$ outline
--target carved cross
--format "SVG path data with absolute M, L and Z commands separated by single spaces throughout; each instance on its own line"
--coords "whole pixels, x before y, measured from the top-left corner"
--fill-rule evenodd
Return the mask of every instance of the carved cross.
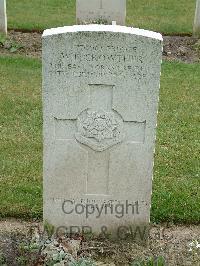
M 102 1 L 104 0 L 100 0 L 100 9 L 103 9 L 103 2 Z
M 89 107 L 78 115 L 77 119 L 61 119 L 63 120 L 56 119 L 58 124 L 63 122 L 67 132 L 74 130 L 73 131 L 68 138 L 66 135 L 66 140 L 71 140 L 75 138 L 77 142 L 88 152 L 88 165 L 86 185 L 86 189 L 85 194 L 90 195 L 109 195 L 109 168 L 110 154 L 115 147 L 121 142 L 138 143 L 144 142 L 145 128 L 145 122 L 125 121 L 120 114 L 115 111 L 112 106 L 113 104 L 113 94 L 114 86 L 110 85 L 94 84 L 89 85 L 90 101 Z

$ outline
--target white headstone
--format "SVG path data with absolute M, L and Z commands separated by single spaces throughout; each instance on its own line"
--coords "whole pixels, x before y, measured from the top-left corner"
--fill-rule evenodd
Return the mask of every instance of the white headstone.
M 46 30 L 43 35 L 43 96 L 44 118 L 44 220 L 57 227 L 66 226 L 69 231 L 74 225 L 81 230 L 84 226 L 90 226 L 95 233 L 105 229 L 108 231 L 117 230 L 122 226 L 135 225 L 145 225 L 149 224 L 154 152 L 158 103 L 161 59 L 162 53 L 162 36 L 158 33 L 120 26 L 104 25 L 82 25 Z
M 92 24 L 96 23 L 103 24 L 112 24 L 112 21 L 117 21 L 115 22 L 119 25 L 125 25 L 126 15 L 126 0 L 76 0 L 76 12 L 77 24 Z
M 200 0 L 197 0 L 196 5 L 195 17 L 194 22 L 193 31 L 193 35 L 196 37 L 200 37 Z
M 7 34 L 7 22 L 6 7 L 6 0 L 0 0 L 0 32 L 2 32 L 6 34 Z

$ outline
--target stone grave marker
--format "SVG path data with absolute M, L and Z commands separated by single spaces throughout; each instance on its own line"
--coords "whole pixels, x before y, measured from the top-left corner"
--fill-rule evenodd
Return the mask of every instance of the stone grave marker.
M 61 226 L 66 227 L 67 232 L 73 228 L 80 232 L 83 228 L 87 227 L 94 233 L 105 232 L 114 232 L 121 236 L 121 230 L 130 226 L 146 226 L 149 222 L 155 141 L 162 49 L 162 36 L 158 33 L 121 26 L 103 25 L 78 25 L 46 30 L 43 35 L 43 101 L 44 123 L 44 220 L 58 228 Z
M 77 24 L 93 24 L 97 23 L 102 24 L 112 24 L 112 21 L 117 21 L 115 22 L 119 25 L 125 25 L 126 15 L 126 0 L 76 0 L 76 14 Z
M 0 0 L 0 33 L 4 33 L 7 34 L 7 22 L 6 7 L 6 0 Z
M 196 3 L 196 8 L 194 21 L 193 30 L 193 35 L 196 37 L 200 37 L 200 0 L 197 0 Z

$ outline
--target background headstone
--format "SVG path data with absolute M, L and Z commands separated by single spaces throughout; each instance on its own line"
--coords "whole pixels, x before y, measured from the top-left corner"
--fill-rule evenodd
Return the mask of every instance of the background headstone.
M 6 7 L 6 0 L 0 0 L 0 33 L 2 33 L 2 32 L 6 34 L 7 34 L 7 22 Z
M 193 31 L 193 35 L 196 37 L 200 37 L 200 0 L 197 0 L 196 5 L 195 17 L 194 22 Z
M 44 123 L 44 220 L 57 227 L 62 226 L 69 228 L 76 226 L 80 229 L 84 226 L 90 226 L 93 232 L 100 232 L 102 227 L 109 231 L 116 230 L 121 226 L 136 225 L 143 226 L 149 224 L 153 168 L 160 74 L 160 69 L 162 54 L 162 36 L 157 33 L 125 27 L 108 25 L 82 25 L 46 30 L 43 35 L 43 89 Z
M 115 22 L 119 25 L 125 25 L 126 15 L 126 0 L 76 0 L 76 14 L 77 24 L 92 24 L 96 23 L 103 24 L 112 24 L 112 21 L 117 21 Z

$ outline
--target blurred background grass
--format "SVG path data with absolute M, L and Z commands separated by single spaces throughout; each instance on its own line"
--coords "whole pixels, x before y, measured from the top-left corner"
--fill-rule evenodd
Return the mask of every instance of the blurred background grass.
M 191 34 L 192 30 L 194 17 L 196 0 L 127 0 L 127 25 L 156 31 L 168 34 Z M 8 20 L 8 28 L 32 30 L 34 29 L 41 30 L 54 27 L 75 24 L 75 0 L 28 0 L 7 0 Z

